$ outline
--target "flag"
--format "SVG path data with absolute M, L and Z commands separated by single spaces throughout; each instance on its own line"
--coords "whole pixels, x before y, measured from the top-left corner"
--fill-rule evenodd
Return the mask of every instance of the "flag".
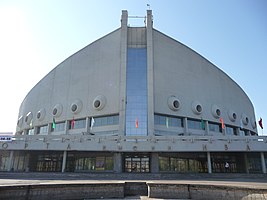
M 74 129 L 75 125 L 75 122 L 74 117 L 71 121 L 71 129 Z
M 90 129 L 92 130 L 93 127 L 95 122 L 94 118 L 92 116 L 91 120 L 91 124 Z
M 52 127 L 54 130 L 56 127 L 56 125 L 55 118 L 53 118 Z
M 225 125 L 223 119 L 224 118 L 220 118 L 220 122 L 221 122 L 222 129 L 225 129 Z
M 166 127 L 169 128 L 169 119 L 170 118 L 166 117 Z
M 262 118 L 260 118 L 259 122 L 258 120 L 259 125 L 261 128 L 262 129 L 263 129 Z
M 138 118 L 136 118 L 135 125 L 136 128 L 138 128 Z
M 201 127 L 204 131 L 205 129 L 205 123 L 203 119 L 201 117 Z
M 33 126 L 33 120 L 31 118 L 30 124 L 30 128 L 34 127 Z

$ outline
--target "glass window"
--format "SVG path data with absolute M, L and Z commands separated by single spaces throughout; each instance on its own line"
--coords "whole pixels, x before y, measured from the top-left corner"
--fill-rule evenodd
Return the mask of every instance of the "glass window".
M 184 172 L 207 172 L 207 162 L 206 155 L 201 153 L 194 154 L 182 153 L 180 154 L 175 154 L 171 155 L 159 156 L 159 170 L 162 171 L 179 172 L 177 173 Z
M 209 131 L 214 132 L 218 132 L 222 133 L 222 128 L 220 124 L 209 122 Z
M 37 128 L 37 134 L 44 134 L 48 133 L 48 125 L 43 125 L 45 126 L 41 126 Z
M 147 135 L 147 111 L 148 107 L 147 102 L 147 48 L 128 48 L 127 55 L 127 59 L 126 82 L 126 94 L 127 98 L 126 111 L 126 135 Z
M 171 116 L 167 116 L 156 114 L 154 116 L 154 123 L 157 125 L 163 125 L 167 127 L 167 128 L 170 127 L 183 127 L 183 119 L 178 117 Z
M 34 128 L 32 128 L 27 130 L 26 131 L 26 135 L 34 135 Z
M 54 126 L 51 126 L 51 132 L 58 132 L 66 130 L 65 129 L 65 122 L 59 122 L 55 124 L 55 128 L 52 127 Z
M 202 130 L 202 125 L 200 120 L 193 119 L 189 119 L 187 120 L 188 124 L 188 128 L 191 129 L 198 129 Z
M 95 117 L 94 119 L 95 121 L 94 126 L 96 127 L 101 126 L 114 125 L 118 125 L 119 123 L 119 115 L 113 115 L 111 116 Z
M 244 129 L 240 129 L 239 134 L 240 132 L 240 136 L 249 136 L 250 135 L 249 130 Z
M 71 120 L 67 123 L 69 123 L 69 129 L 80 129 L 85 128 L 86 124 L 86 119 L 79 119 L 77 120 Z
M 229 135 L 237 135 L 237 131 L 235 127 L 230 126 L 226 126 L 226 134 Z

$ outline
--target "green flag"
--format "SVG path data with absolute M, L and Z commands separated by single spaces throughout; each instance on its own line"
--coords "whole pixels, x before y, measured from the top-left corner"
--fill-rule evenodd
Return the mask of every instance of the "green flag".
M 56 125 L 55 118 L 53 118 L 52 127 L 54 130 L 56 127 Z
M 201 117 L 201 127 L 204 131 L 205 129 L 205 123 L 203 119 Z
M 169 119 L 170 118 L 166 117 L 166 127 L 169 128 Z

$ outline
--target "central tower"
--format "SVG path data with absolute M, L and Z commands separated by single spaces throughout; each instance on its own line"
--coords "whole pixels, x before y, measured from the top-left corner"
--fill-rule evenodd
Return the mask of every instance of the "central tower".
M 153 133 L 154 116 L 153 91 L 153 79 L 152 38 L 152 11 L 148 10 L 145 18 L 145 27 L 131 27 L 127 26 L 128 18 L 127 10 L 122 12 L 122 30 L 121 47 L 122 55 L 125 55 L 126 59 L 124 64 L 122 58 L 121 68 L 122 76 L 126 84 L 125 88 L 120 88 L 126 91 L 125 94 L 126 99 L 121 100 L 126 105 L 122 105 L 122 111 L 125 115 L 121 115 L 121 120 L 125 120 L 125 125 L 122 129 L 122 133 L 128 136 L 140 135 L 141 136 L 146 136 Z

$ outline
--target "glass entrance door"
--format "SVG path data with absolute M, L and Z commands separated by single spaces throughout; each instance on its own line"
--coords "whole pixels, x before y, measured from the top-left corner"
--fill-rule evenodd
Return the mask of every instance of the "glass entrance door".
M 132 155 L 125 155 L 124 158 L 124 170 L 125 172 L 134 173 L 149 173 L 150 171 L 150 159 L 149 155 L 140 155 L 136 154 L 134 155 L 130 154 Z

